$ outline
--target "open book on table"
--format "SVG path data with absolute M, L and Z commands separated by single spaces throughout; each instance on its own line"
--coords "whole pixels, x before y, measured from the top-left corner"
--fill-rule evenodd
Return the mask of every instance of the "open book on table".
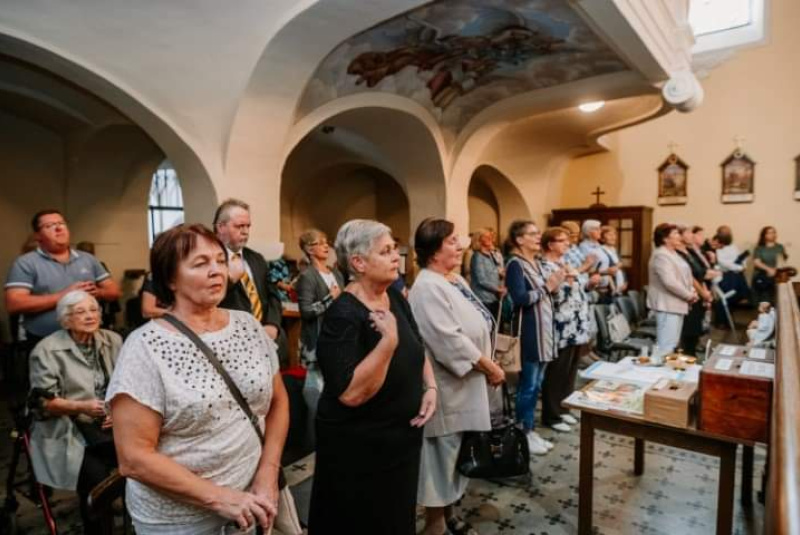
M 633 382 L 606 380 L 596 380 L 571 394 L 565 401 L 573 406 L 591 408 L 603 410 L 616 410 L 636 414 L 644 414 L 644 394 L 650 385 Z

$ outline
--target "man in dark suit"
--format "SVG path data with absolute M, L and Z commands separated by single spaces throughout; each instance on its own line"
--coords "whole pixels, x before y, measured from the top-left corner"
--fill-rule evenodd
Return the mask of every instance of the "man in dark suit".
M 269 280 L 268 274 L 269 270 L 267 262 L 262 255 L 246 246 L 249 236 L 251 222 L 248 203 L 235 199 L 228 199 L 219 206 L 214 216 L 214 231 L 226 246 L 229 259 L 230 278 L 227 293 L 220 307 L 251 312 L 264 327 L 266 333 L 278 346 L 278 354 L 282 368 L 288 364 L 288 349 L 286 336 L 281 326 L 282 318 L 282 306 L 277 290 Z

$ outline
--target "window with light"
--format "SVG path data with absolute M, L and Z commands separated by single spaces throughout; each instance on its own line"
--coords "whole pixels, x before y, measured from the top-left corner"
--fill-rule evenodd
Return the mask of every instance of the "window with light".
M 150 247 L 160 233 L 184 222 L 184 211 L 182 193 L 177 173 L 169 162 L 164 162 L 153 174 L 149 198 L 148 216 L 149 240 Z

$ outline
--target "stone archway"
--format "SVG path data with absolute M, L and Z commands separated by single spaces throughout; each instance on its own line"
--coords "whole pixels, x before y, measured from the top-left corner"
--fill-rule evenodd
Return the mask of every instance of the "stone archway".
M 404 243 L 408 243 L 410 228 L 409 202 L 400 184 L 390 175 L 378 168 L 360 163 L 341 163 L 320 169 L 316 174 L 300 178 L 295 175 L 295 169 L 289 168 L 285 169 L 285 184 L 282 189 L 281 204 L 281 237 L 285 252 L 290 258 L 297 259 L 300 255 L 298 239 L 302 232 L 309 228 L 317 228 L 325 232 L 332 243 L 341 225 L 351 219 L 372 219 L 380 221 L 392 228 L 394 234 Z
M 424 115 L 418 115 L 413 108 L 399 109 L 401 103 L 394 102 L 394 107 L 367 105 L 348 107 L 349 103 L 334 102 L 335 105 L 299 123 L 290 138 L 295 141 L 286 159 L 281 177 L 281 201 L 287 198 L 286 193 L 300 188 L 304 178 L 315 176 L 338 165 L 352 165 L 373 168 L 391 177 L 403 193 L 408 203 L 409 239 L 413 228 L 427 216 L 446 216 L 446 189 L 441 142 L 435 129 L 431 128 Z M 282 220 L 281 229 L 286 228 L 286 222 Z M 287 213 L 281 208 L 282 216 Z
M 54 51 L 17 37 L 0 33 L 0 47 L 5 55 L 45 71 L 86 92 L 117 110 L 146 134 L 172 162 L 187 182 L 185 203 L 188 219 L 196 221 L 209 221 L 217 204 L 217 196 L 208 166 L 187 140 L 187 136 L 144 102 L 137 99 L 136 95 L 120 87 L 93 70 Z M 101 128 L 108 125 L 97 125 Z
M 473 232 L 478 229 L 487 227 L 497 229 L 498 235 L 503 236 L 510 223 L 516 219 L 527 219 L 531 217 L 530 211 L 519 190 L 513 182 L 495 167 L 488 165 L 481 165 L 473 171 L 468 190 L 469 231 Z

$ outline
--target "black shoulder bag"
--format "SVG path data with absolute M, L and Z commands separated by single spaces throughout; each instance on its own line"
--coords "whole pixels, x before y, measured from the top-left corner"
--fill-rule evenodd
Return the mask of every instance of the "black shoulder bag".
M 480 479 L 498 479 L 525 475 L 529 473 L 530 454 L 526 436 L 514 423 L 511 413 L 509 394 L 505 383 L 503 387 L 503 423 L 488 431 L 477 432 L 469 431 L 464 433 L 456 464 L 458 471 L 466 477 Z

